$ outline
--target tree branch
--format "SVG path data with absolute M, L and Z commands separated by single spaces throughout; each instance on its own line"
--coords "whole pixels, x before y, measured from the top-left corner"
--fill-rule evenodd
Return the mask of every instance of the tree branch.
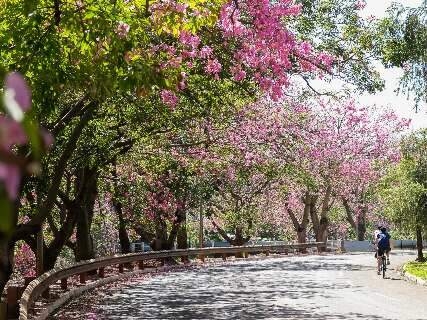
M 92 102 L 90 107 L 81 118 L 79 122 L 72 132 L 61 156 L 58 161 L 50 179 L 52 182 L 48 190 L 46 198 L 39 209 L 37 214 L 26 224 L 18 226 L 13 237 L 13 238 L 18 240 L 26 233 L 34 233 L 38 232 L 42 224 L 51 211 L 57 198 L 63 175 L 68 161 L 72 155 L 76 148 L 78 140 L 81 135 L 84 128 L 92 117 L 94 109 L 98 104 L 97 102 Z

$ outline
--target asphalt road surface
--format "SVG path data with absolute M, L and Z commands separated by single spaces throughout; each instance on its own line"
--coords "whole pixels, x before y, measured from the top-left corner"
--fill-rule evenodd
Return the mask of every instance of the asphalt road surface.
M 283 258 L 274 258 L 258 261 L 241 261 L 228 264 L 168 273 L 141 281 L 127 284 L 103 294 L 97 303 L 97 319 L 163 319 L 313 319 L 317 320 L 332 319 L 376 319 L 393 319 L 406 320 L 427 319 L 427 288 L 403 281 L 395 268 L 408 260 L 415 258 L 415 253 L 407 252 L 394 252 L 391 257 L 391 263 L 386 280 L 376 274 L 375 261 L 371 253 L 321 256 L 291 256 Z

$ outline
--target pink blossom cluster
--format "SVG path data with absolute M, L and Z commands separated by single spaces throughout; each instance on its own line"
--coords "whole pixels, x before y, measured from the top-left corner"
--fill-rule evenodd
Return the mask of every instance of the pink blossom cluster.
M 205 73 L 219 79 L 223 70 L 224 76 L 231 75 L 235 81 L 242 81 L 248 79 L 257 83 L 259 88 L 275 100 L 279 100 L 283 95 L 284 89 L 290 85 L 289 72 L 299 66 L 302 72 L 315 73 L 320 74 L 326 70 L 330 70 L 334 61 L 333 57 L 325 53 L 315 53 L 310 43 L 297 41 L 295 36 L 285 25 L 283 18 L 299 15 L 302 5 L 296 5 L 290 0 L 271 1 L 265 0 L 229 0 L 221 8 L 217 27 L 220 34 L 224 39 L 223 49 L 229 56 L 228 60 L 232 62 L 229 68 L 224 68 L 224 63 L 210 45 L 203 43 L 208 40 L 203 38 L 196 32 L 188 31 L 183 24 L 174 26 L 180 28 L 177 43 L 169 44 L 163 43 L 152 48 L 152 53 L 163 57 L 160 65 L 160 69 L 177 68 L 185 68 L 192 69 L 200 63 L 204 66 Z M 194 16 L 204 16 L 212 14 L 207 7 L 203 14 L 198 10 L 177 2 L 169 0 L 155 3 L 151 8 L 153 23 L 160 25 L 166 24 L 164 18 L 170 15 L 182 22 Z M 177 91 L 181 90 L 178 85 Z
M 162 102 L 168 106 L 172 109 L 175 108 L 178 102 L 178 99 L 176 95 L 173 91 L 169 90 L 162 90 L 160 95 L 161 95 Z
M 319 66 L 330 69 L 333 61 L 332 57 L 324 53 L 316 55 L 309 44 L 305 42 L 299 43 L 283 23 L 283 18 L 298 15 L 301 9 L 301 5 L 295 5 L 289 0 L 284 0 L 272 2 L 267 0 L 248 0 L 244 1 L 230 1 L 221 9 L 220 24 L 225 38 L 232 43 L 240 43 L 234 54 L 234 65 L 231 70 L 236 80 L 243 80 L 249 71 L 262 90 L 269 93 L 274 100 L 280 99 L 283 95 L 283 91 L 290 83 L 288 73 L 294 66 L 291 61 L 294 57 L 299 63 L 303 71 L 315 72 Z
M 21 243 L 16 247 L 15 258 L 15 272 L 25 277 L 34 277 L 36 274 L 35 270 L 36 264 L 36 259 L 34 254 L 30 247 L 25 243 Z
M 24 112 L 30 108 L 31 102 L 31 92 L 23 77 L 17 72 L 8 74 L 5 80 L 5 90 L 3 98 L 5 107 L 10 116 L 0 115 L 0 151 L 5 157 L 9 156 L 13 158 L 14 154 L 12 150 L 14 146 L 26 144 L 28 140 L 27 136 L 21 122 L 24 116 Z M 3 184 L 8 194 L 10 199 L 16 199 L 20 182 L 21 170 L 14 161 L 3 161 L 0 157 L 0 180 Z
M 130 30 L 130 26 L 126 23 L 120 20 L 117 26 L 115 31 L 117 35 L 120 39 L 122 39 L 126 38 Z
M 264 197 L 275 199 L 275 204 L 270 203 L 268 211 L 276 216 L 270 220 L 285 223 L 288 218 L 284 209 L 288 207 L 298 214 L 302 214 L 304 194 L 308 192 L 322 200 L 329 185 L 332 189 L 334 203 L 341 203 L 341 198 L 347 198 L 356 217 L 361 214 L 363 210 L 374 211 L 375 203 L 360 203 L 360 197 L 381 178 L 386 166 L 399 160 L 399 148 L 398 143 L 400 135 L 409 126 L 409 120 L 400 118 L 393 112 L 360 106 L 352 100 L 342 101 L 312 101 L 311 104 L 301 105 L 288 100 L 273 102 L 268 99 L 262 99 L 257 102 L 246 106 L 237 114 L 226 129 L 203 125 L 204 131 L 215 143 L 209 146 L 196 146 L 186 149 L 187 155 L 200 162 L 203 168 L 199 173 L 214 175 L 221 183 L 217 189 L 222 193 L 232 192 L 239 195 L 239 199 L 249 199 L 255 190 L 264 185 L 266 193 L 262 193 L 261 201 L 266 201 Z M 303 178 L 284 176 L 270 184 L 262 184 L 267 180 L 262 168 L 283 168 L 291 165 Z M 267 190 L 276 188 L 280 189 L 284 186 L 288 187 L 283 199 L 279 201 L 280 196 L 268 194 Z M 181 156 L 176 152 L 175 157 Z
M 146 177 L 147 189 L 145 196 L 144 213 L 151 220 L 160 219 L 164 221 L 175 221 L 176 217 L 176 211 L 184 207 L 183 201 L 179 199 L 172 188 L 170 186 L 176 178 L 173 173 L 167 173 L 156 177 Z
M 6 111 L 8 115 L 0 114 L 0 182 L 2 182 L 7 193 L 10 199 L 17 199 L 22 170 L 29 169 L 18 165 L 18 156 L 13 152 L 14 146 L 24 145 L 29 141 L 22 122 L 24 120 L 25 112 L 29 110 L 31 106 L 31 92 L 23 76 L 16 72 L 12 72 L 6 76 L 4 88 L 3 101 Z M 40 137 L 46 147 L 50 146 L 53 142 L 53 137 L 45 130 L 40 130 Z

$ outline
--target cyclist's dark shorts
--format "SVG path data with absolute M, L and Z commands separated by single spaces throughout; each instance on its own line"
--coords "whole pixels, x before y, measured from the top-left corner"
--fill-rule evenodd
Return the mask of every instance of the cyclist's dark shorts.
M 385 253 L 387 253 L 391 251 L 391 248 L 389 247 L 385 248 L 378 248 L 378 255 L 381 256 Z

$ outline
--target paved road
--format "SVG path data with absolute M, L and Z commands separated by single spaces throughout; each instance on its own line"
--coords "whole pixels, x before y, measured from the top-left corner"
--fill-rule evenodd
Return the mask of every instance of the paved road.
M 372 254 L 348 254 L 335 256 L 314 256 L 275 258 L 259 261 L 241 261 L 229 264 L 170 273 L 160 276 L 147 279 L 138 283 L 132 283 L 110 292 L 100 300 L 97 319 L 217 319 L 344 319 L 348 320 L 359 319 L 389 319 L 410 320 L 427 319 L 427 288 L 414 285 L 401 280 L 397 272 L 390 270 L 388 280 L 376 275 Z M 395 252 L 392 256 L 392 267 L 416 257 L 410 253 Z

